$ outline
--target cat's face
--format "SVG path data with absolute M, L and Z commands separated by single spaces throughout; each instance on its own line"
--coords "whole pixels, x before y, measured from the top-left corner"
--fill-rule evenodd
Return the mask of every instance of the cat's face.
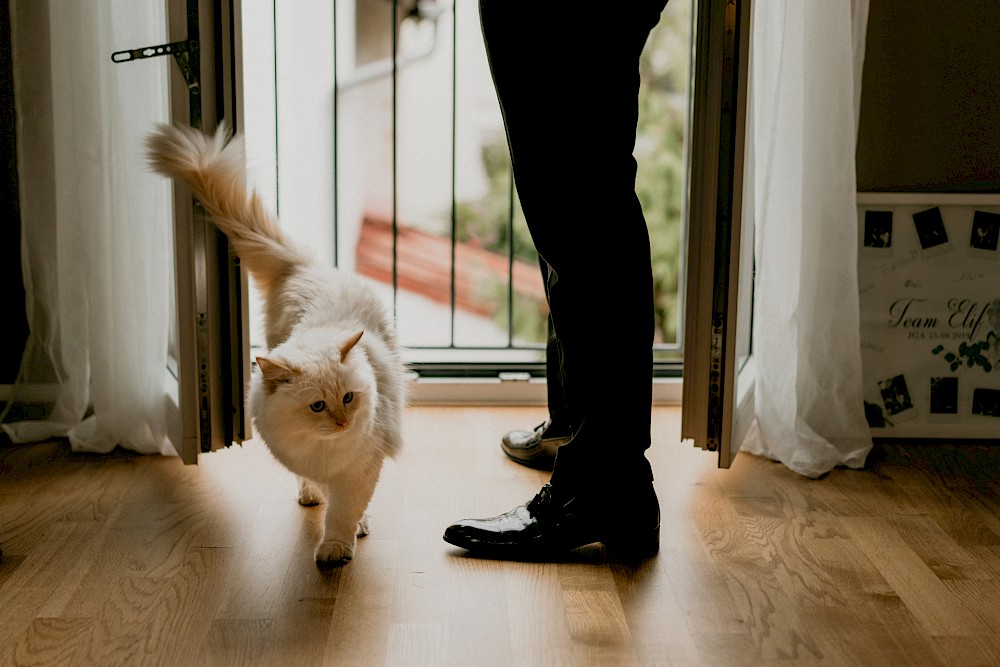
M 274 429 L 280 429 L 283 439 L 311 440 L 317 436 L 323 439 L 334 438 L 358 429 L 367 430 L 371 423 L 375 391 L 374 375 L 363 349 L 354 347 L 361 336 L 361 332 L 340 340 L 296 342 L 278 347 L 266 356 L 257 358 L 263 381 L 263 405 L 255 409 Z

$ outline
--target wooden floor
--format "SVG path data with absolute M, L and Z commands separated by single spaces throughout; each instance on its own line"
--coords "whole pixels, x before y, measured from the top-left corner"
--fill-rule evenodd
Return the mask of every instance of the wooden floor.
M 678 411 L 664 408 L 655 413 L 652 459 L 664 517 L 660 556 L 638 568 L 609 565 L 600 546 L 585 548 L 563 563 L 511 563 L 471 558 L 441 541 L 443 527 L 460 517 L 493 515 L 530 498 L 548 477 L 505 460 L 496 443 L 506 429 L 536 425 L 544 415 L 536 408 L 416 408 L 406 415 L 407 451 L 387 467 L 372 506 L 372 534 L 361 541 L 352 563 L 329 573 L 318 570 L 311 559 L 323 509 L 299 507 L 294 482 L 255 441 L 204 457 L 197 467 L 163 457 L 71 455 L 61 443 L 0 449 L 0 665 L 275 665 L 286 667 L 321 665 L 709 665 L 938 665 L 1000 665 L 1000 448 L 931 446 L 883 447 L 873 451 L 867 471 L 836 470 L 818 482 L 799 477 L 778 464 L 741 453 L 731 470 L 716 470 L 714 455 L 680 444 Z

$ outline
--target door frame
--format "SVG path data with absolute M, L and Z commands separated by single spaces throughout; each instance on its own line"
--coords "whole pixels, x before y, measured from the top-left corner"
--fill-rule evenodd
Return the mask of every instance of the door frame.
M 753 420 L 754 364 L 749 335 L 752 308 L 746 306 L 752 293 L 753 208 L 751 187 L 744 188 L 747 175 L 753 172 L 747 166 L 749 67 L 751 33 L 751 0 L 698 0 L 696 14 L 692 123 L 687 251 L 686 326 L 681 437 L 704 449 L 718 452 L 720 467 L 729 468 Z
M 176 405 L 170 405 L 170 436 L 179 455 L 186 464 L 197 464 L 198 454 L 211 452 L 249 438 L 251 433 L 245 398 L 250 375 L 249 349 L 248 279 L 224 236 L 211 224 L 185 184 L 174 181 L 174 225 L 175 281 L 177 314 Z M 241 0 L 167 0 L 168 39 L 172 43 L 188 43 L 186 54 L 176 56 L 179 66 L 170 69 L 170 121 L 213 133 L 221 122 L 227 122 L 232 131 L 239 132 L 242 113 Z

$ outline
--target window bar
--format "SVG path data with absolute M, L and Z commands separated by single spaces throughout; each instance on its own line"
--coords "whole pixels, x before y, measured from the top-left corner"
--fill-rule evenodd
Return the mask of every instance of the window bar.
M 332 49 L 333 86 L 332 154 L 333 180 L 332 186 L 333 204 L 333 267 L 339 267 L 339 155 L 338 145 L 339 113 L 338 51 L 337 10 L 338 1 L 334 0 L 332 4 L 332 28 L 333 32 Z
M 392 0 L 391 15 L 391 71 L 392 153 L 391 164 L 392 180 L 392 206 L 391 210 L 392 244 L 393 315 L 395 320 L 398 314 L 398 273 L 399 269 L 398 260 L 398 205 L 397 142 L 398 118 L 397 114 L 398 62 L 397 26 L 398 6 L 398 0 Z
M 513 168 L 511 163 L 509 182 L 508 219 L 507 223 L 508 245 L 508 278 L 507 301 L 507 348 L 514 348 L 514 271 L 513 273 L 515 255 L 514 234 L 514 209 L 515 211 Z
M 274 66 L 274 110 L 275 122 L 274 126 L 275 146 L 275 153 L 274 157 L 275 169 L 275 214 L 280 217 L 280 173 L 278 120 L 279 116 L 278 73 L 278 41 L 277 18 L 277 0 L 272 0 L 272 27 L 274 50 L 273 58 Z
M 457 304 L 456 289 L 456 257 L 457 235 L 457 213 L 456 194 L 457 146 L 457 9 L 458 1 L 454 0 L 452 4 L 452 99 L 451 140 L 451 209 L 450 308 L 450 328 L 449 347 L 456 348 L 455 331 Z

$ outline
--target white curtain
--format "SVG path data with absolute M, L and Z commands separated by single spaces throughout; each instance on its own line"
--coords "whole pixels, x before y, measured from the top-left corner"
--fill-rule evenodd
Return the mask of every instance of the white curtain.
M 795 472 L 815 479 L 839 465 L 855 468 L 863 466 L 872 444 L 863 409 L 857 259 L 855 152 L 868 0 L 758 0 L 753 6 L 752 108 L 752 152 L 756 263 L 753 344 L 757 365 L 755 400 L 758 420 L 741 450 L 780 461 Z
M 167 119 L 167 58 L 116 64 L 111 59 L 112 52 L 166 42 L 163 0 L 12 0 L 11 13 L 22 227 L 22 258 L 30 336 L 2 429 L 17 443 L 67 435 L 75 451 L 107 452 L 118 445 L 144 453 L 173 453 L 167 439 L 164 392 L 172 283 L 171 201 L 169 183 L 148 171 L 143 158 L 143 135 L 156 123 Z M 11 421 L 10 406 L 44 403 L 52 407 L 41 419 Z

